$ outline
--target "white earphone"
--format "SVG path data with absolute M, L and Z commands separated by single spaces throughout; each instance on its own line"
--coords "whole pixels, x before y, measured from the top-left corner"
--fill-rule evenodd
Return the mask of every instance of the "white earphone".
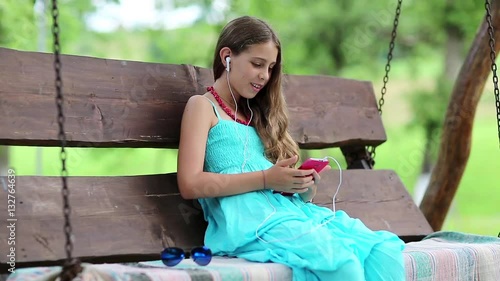
M 226 71 L 229 72 L 230 70 L 230 60 L 231 60 L 229 56 L 228 56 L 225 58 L 226 62 Z

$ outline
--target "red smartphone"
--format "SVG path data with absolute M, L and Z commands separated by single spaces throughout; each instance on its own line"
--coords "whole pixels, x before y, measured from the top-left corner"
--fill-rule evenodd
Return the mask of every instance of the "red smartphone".
M 302 165 L 297 169 L 313 169 L 317 171 L 318 173 L 322 171 L 329 163 L 329 161 L 325 159 L 311 158 L 310 158 L 303 162 Z M 285 196 L 293 196 L 294 193 L 280 192 L 275 191 L 274 193 L 280 193 Z
M 325 159 L 311 158 L 310 158 L 303 162 L 302 165 L 297 169 L 313 169 L 317 171 L 318 173 L 322 171 L 329 163 L 329 161 Z

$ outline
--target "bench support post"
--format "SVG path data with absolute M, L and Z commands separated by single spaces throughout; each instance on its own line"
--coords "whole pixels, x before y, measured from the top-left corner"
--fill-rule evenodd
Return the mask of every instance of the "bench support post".
M 347 169 L 373 169 L 374 163 L 375 163 L 373 159 L 370 155 L 366 147 L 362 146 L 352 146 L 350 147 L 342 147 L 341 150 L 346 160 L 347 164 Z

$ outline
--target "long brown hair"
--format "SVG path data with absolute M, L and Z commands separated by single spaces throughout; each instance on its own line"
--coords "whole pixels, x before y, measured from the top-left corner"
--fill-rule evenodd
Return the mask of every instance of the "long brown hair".
M 267 23 L 259 19 L 248 16 L 243 16 L 230 21 L 223 29 L 218 40 L 215 51 L 213 65 L 213 70 L 215 81 L 219 78 L 225 70 L 225 66 L 221 62 L 219 55 L 220 50 L 224 47 L 230 48 L 233 53 L 237 55 L 244 51 L 252 45 L 265 43 L 272 41 L 276 46 L 278 50 L 278 54 L 268 82 L 253 99 L 249 100 L 250 107 L 252 108 L 253 114 L 252 124 L 258 133 L 264 144 L 267 158 L 274 163 L 277 161 L 294 156 L 299 154 L 298 146 L 288 132 L 288 113 L 286 104 L 282 90 L 282 83 L 281 44 L 276 34 Z M 246 99 L 240 99 L 241 107 L 248 116 L 249 111 L 246 105 Z

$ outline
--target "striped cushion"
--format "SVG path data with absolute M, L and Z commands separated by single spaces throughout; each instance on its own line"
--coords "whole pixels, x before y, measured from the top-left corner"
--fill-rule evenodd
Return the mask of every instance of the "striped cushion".
M 291 269 L 284 265 L 271 263 L 259 263 L 249 262 L 242 259 L 230 258 L 214 257 L 208 266 L 198 266 L 191 260 L 185 260 L 178 265 L 172 268 L 168 268 L 163 265 L 161 261 L 143 262 L 136 264 L 99 264 L 93 265 L 87 264 L 83 264 L 82 280 L 116 280 L 145 281 L 210 281 L 214 280 L 233 281 L 240 281 L 292 280 L 292 273 Z M 52 281 L 60 271 L 60 267 L 41 267 L 37 268 L 18 269 L 6 280 L 13 281 Z
M 427 236 L 424 240 L 417 242 L 407 243 L 404 251 L 406 271 L 407 275 L 406 280 L 411 281 L 415 280 L 422 281 L 446 280 L 463 281 L 486 281 L 500 281 L 500 239 L 493 237 L 466 234 L 455 232 L 437 232 Z
M 407 276 L 407 281 L 449 281 L 500 281 L 500 238 L 464 234 L 456 232 L 437 232 L 418 242 L 408 243 L 404 253 Z M 218 280 L 243 281 L 292 280 L 292 274 L 291 269 L 281 264 L 248 262 L 242 259 L 215 257 L 208 266 L 199 266 L 190 260 L 185 260 L 174 268 L 166 268 L 160 261 L 144 262 L 132 264 L 106 264 L 96 265 L 84 264 L 85 280 L 97 280 L 168 281 L 207 281 Z M 41 268 L 17 269 L 15 273 L 10 275 L 8 280 L 15 281 L 52 281 L 59 271 L 60 267 L 46 267 Z

